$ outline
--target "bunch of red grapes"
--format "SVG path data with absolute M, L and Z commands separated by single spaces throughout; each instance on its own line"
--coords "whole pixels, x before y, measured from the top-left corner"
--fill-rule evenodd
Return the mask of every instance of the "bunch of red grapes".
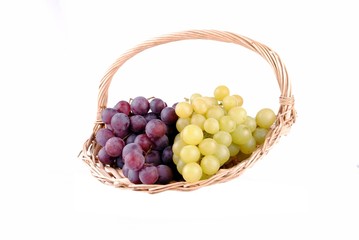
M 142 96 L 139 96 L 129 101 L 120 100 L 113 108 L 105 108 L 102 112 L 102 120 L 105 126 L 96 133 L 96 142 L 102 147 L 98 153 L 98 160 L 105 165 L 108 165 L 115 168 L 121 168 L 125 177 L 134 184 L 167 184 L 175 178 L 177 170 L 172 158 L 173 154 L 172 150 L 172 146 L 174 139 L 178 132 L 176 128 L 176 122 L 178 118 L 174 106 L 167 106 L 166 102 L 159 98 L 148 99 Z

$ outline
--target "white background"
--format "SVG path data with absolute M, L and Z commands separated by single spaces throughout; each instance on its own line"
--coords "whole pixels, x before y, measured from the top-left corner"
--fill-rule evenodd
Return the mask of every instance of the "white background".
M 201 1 L 49 1 L 1 1 L 0 6 L 0 51 L 1 157 L 1 195 L 0 199 L 1 239 L 25 239 L 46 237 L 50 239 L 113 239 L 117 238 L 198 239 L 314 239 L 331 237 L 335 239 L 359 239 L 359 206 L 358 109 L 358 89 L 355 84 L 358 80 L 358 45 L 357 24 L 359 20 L 354 1 Z M 278 53 L 286 65 L 292 82 L 298 118 L 289 135 L 285 137 L 262 159 L 237 179 L 187 193 L 173 191 L 152 195 L 105 186 L 93 178 L 85 165 L 76 156 L 91 133 L 96 113 L 99 81 L 116 58 L 127 50 L 144 41 L 160 35 L 189 29 L 213 29 L 229 31 L 246 36 L 268 45 Z M 261 107 L 278 108 L 279 90 L 272 71 L 262 59 L 242 47 L 223 43 L 197 41 L 172 44 L 149 50 L 125 64 L 116 75 L 110 89 L 109 106 L 120 100 L 141 95 L 162 97 L 171 104 L 194 92 L 210 94 L 214 86 L 223 83 L 244 97 L 246 109 L 252 115 Z

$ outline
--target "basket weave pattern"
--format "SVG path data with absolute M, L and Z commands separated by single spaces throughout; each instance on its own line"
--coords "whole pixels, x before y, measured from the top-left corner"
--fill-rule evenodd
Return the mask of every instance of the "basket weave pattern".
M 168 190 L 173 190 L 188 191 L 197 189 L 204 186 L 225 182 L 237 177 L 254 164 L 258 160 L 264 156 L 279 139 L 281 136 L 286 135 L 288 131 L 296 119 L 296 112 L 294 108 L 294 98 L 292 95 L 291 85 L 286 68 L 277 53 L 265 45 L 246 37 L 234 33 L 214 30 L 193 30 L 174 33 L 155 38 L 151 40 L 144 42 L 125 53 L 114 62 L 100 82 L 98 98 L 98 109 L 95 124 L 91 136 L 84 144 L 79 156 L 90 169 L 93 176 L 103 183 L 116 187 L 142 191 L 146 191 L 150 193 L 156 193 Z M 181 40 L 193 40 L 196 39 L 211 40 L 237 44 L 249 49 L 263 57 L 272 67 L 277 79 L 281 94 L 279 98 L 279 107 L 276 120 L 269 132 L 264 143 L 248 158 L 227 169 L 221 169 L 214 175 L 208 179 L 199 181 L 194 183 L 189 183 L 184 181 L 171 183 L 164 185 L 152 184 L 154 185 L 138 184 L 133 184 L 123 175 L 121 169 L 117 169 L 104 165 L 95 158 L 101 147 L 95 142 L 95 136 L 98 130 L 104 127 L 101 117 L 102 110 L 107 107 L 108 93 L 112 78 L 119 68 L 128 60 L 144 50 L 160 45 Z

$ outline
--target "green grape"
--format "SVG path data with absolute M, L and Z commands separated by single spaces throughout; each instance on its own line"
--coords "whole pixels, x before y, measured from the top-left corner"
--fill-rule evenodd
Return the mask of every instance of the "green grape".
M 207 133 L 212 134 L 214 134 L 218 132 L 219 130 L 219 122 L 214 118 L 208 118 L 204 123 L 204 129 Z
M 256 129 L 257 125 L 256 121 L 253 117 L 249 116 L 247 116 L 246 121 L 245 119 L 244 125 L 246 125 L 251 131 L 252 132 Z
M 197 97 L 202 97 L 202 95 L 198 93 L 195 93 L 191 95 L 190 99 L 190 103 L 193 103 L 194 99 L 199 98 Z
M 202 175 L 202 170 L 201 166 L 197 163 L 193 162 L 183 165 L 185 166 L 182 168 L 180 173 L 181 173 L 186 182 L 190 182 L 190 183 L 199 181 L 201 179 Z
M 209 118 L 213 118 L 217 120 L 218 120 L 225 115 L 225 113 L 222 107 L 218 105 L 214 106 L 211 106 L 207 111 L 206 115 L 207 119 Z
M 234 94 L 235 95 L 231 95 L 233 96 L 237 99 L 237 103 L 238 105 L 236 106 L 242 106 L 243 104 L 243 99 L 240 95 Z
M 257 113 L 256 118 L 257 125 L 262 128 L 269 129 L 275 121 L 276 120 L 276 116 L 274 112 L 271 109 L 267 108 L 263 108 Z
M 233 96 L 228 96 L 224 97 L 224 98 L 222 102 L 223 107 L 227 112 L 232 108 L 238 106 L 238 102 L 237 97 Z
M 214 96 L 216 100 L 221 101 L 227 96 L 230 95 L 230 91 L 229 88 L 223 85 L 219 85 L 221 86 L 216 87 L 214 91 Z
M 199 160 L 201 153 L 200 155 L 200 151 L 198 147 L 193 145 L 187 145 L 183 147 L 180 152 L 180 156 L 179 154 L 181 160 L 186 163 L 195 162 L 196 162 Z
M 206 119 L 205 116 L 202 115 L 197 113 L 193 113 L 191 118 L 190 123 L 198 126 L 203 130 L 204 130 L 204 123 Z
M 200 180 L 205 180 L 210 178 L 211 176 L 204 173 L 203 172 Z
M 207 155 L 202 158 L 200 165 L 202 169 L 203 173 L 207 174 L 208 175 L 212 175 L 218 172 L 218 171 L 220 167 L 220 163 L 218 159 L 215 156 L 211 155 Z
M 237 125 L 244 123 L 247 117 L 247 113 L 245 109 L 243 107 L 237 106 L 238 107 L 234 107 L 229 110 L 227 115 L 229 116 L 235 121 Z
M 213 139 L 219 144 L 222 144 L 228 147 L 232 142 L 232 137 L 229 132 L 223 131 L 219 131 L 213 135 Z
M 251 154 L 252 152 L 256 150 L 256 141 L 254 137 L 251 137 L 246 143 L 239 145 L 240 147 L 240 151 L 245 154 Z
M 266 138 L 266 136 L 268 133 L 268 129 L 262 128 L 256 128 L 253 133 L 253 137 L 254 137 L 258 145 L 259 143 L 259 145 L 263 144 Z
M 202 140 L 202 141 L 198 146 L 199 150 L 202 155 L 211 155 L 215 153 L 217 148 L 217 143 L 214 139 L 210 138 L 206 138 Z
M 235 130 L 231 133 L 232 139 L 233 142 L 239 145 L 246 143 L 252 136 L 252 134 L 249 128 L 245 125 L 238 125 Z
M 205 100 L 201 97 L 196 97 L 198 98 L 195 98 L 192 102 L 193 111 L 196 113 L 201 114 L 205 114 L 207 112 L 208 108 L 208 106 Z
M 179 131 L 177 132 L 182 132 L 185 127 L 190 124 L 190 118 L 178 118 L 178 120 L 176 122 L 176 129 Z
M 231 155 L 230 151 L 228 147 L 222 144 L 218 144 L 217 147 L 217 149 L 214 155 L 219 160 L 220 166 L 221 166 L 228 161 Z M 237 154 L 239 151 L 238 149 L 238 151 Z
M 180 159 L 176 165 L 177 171 L 181 174 L 183 174 L 183 169 L 186 164 L 185 162 L 184 162 Z
M 174 154 L 178 156 L 180 156 L 180 153 L 183 147 L 187 145 L 182 139 L 181 139 L 174 141 L 174 142 L 172 146 L 172 148 L 173 154 Z
M 230 133 L 234 131 L 236 127 L 236 123 L 230 116 L 226 115 L 220 118 L 219 123 L 220 130 L 225 131 Z
M 191 115 L 193 111 L 192 105 L 190 103 L 186 102 L 180 102 L 176 104 L 175 111 L 179 118 L 189 118 Z
M 212 97 L 205 96 L 201 98 L 206 102 L 208 108 L 212 106 L 214 106 L 218 105 L 218 101 L 213 97 Z
M 174 163 L 177 165 L 180 159 L 180 157 L 178 155 L 174 154 L 173 154 L 172 158 Z
M 234 143 L 233 143 L 229 145 L 228 148 L 230 152 L 230 156 L 232 157 L 237 155 L 240 151 L 240 149 L 239 145 L 238 145 Z
M 196 125 L 192 124 L 190 124 L 186 126 L 181 133 L 182 135 L 182 139 L 185 143 L 195 145 L 199 144 L 203 139 L 203 132 L 201 128 Z
M 174 139 L 174 143 L 175 142 L 181 139 L 181 136 L 179 132 L 175 137 Z

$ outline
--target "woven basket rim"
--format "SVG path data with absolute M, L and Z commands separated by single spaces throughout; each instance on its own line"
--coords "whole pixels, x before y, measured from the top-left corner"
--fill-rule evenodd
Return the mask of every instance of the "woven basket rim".
M 258 160 L 263 157 L 282 136 L 287 134 L 296 119 L 296 112 L 294 106 L 294 98 L 291 85 L 286 68 L 284 64 L 277 53 L 265 45 L 247 37 L 226 31 L 212 30 L 189 30 L 163 35 L 144 42 L 138 45 L 121 55 L 110 67 L 100 82 L 98 97 L 98 102 L 96 119 L 93 130 L 89 138 L 85 142 L 79 156 L 86 164 L 90 169 L 93 176 L 103 183 L 116 187 L 152 193 L 157 193 L 169 190 L 189 191 L 217 183 L 226 182 L 237 177 L 254 164 Z M 216 41 L 236 44 L 246 48 L 262 56 L 270 65 L 273 69 L 281 92 L 279 99 L 279 107 L 276 120 L 269 132 L 264 143 L 258 148 L 246 159 L 229 168 L 219 170 L 219 172 L 207 179 L 192 183 L 184 182 L 186 181 L 174 182 L 165 185 L 153 184 L 149 185 L 143 184 L 133 184 L 122 174 L 122 170 L 103 165 L 103 164 L 95 159 L 100 146 L 96 144 L 95 137 L 98 130 L 104 127 L 101 118 L 101 111 L 107 107 L 108 91 L 113 77 L 120 67 L 128 60 L 144 50 L 160 45 L 172 42 L 184 40 L 196 40 L 212 40 Z

